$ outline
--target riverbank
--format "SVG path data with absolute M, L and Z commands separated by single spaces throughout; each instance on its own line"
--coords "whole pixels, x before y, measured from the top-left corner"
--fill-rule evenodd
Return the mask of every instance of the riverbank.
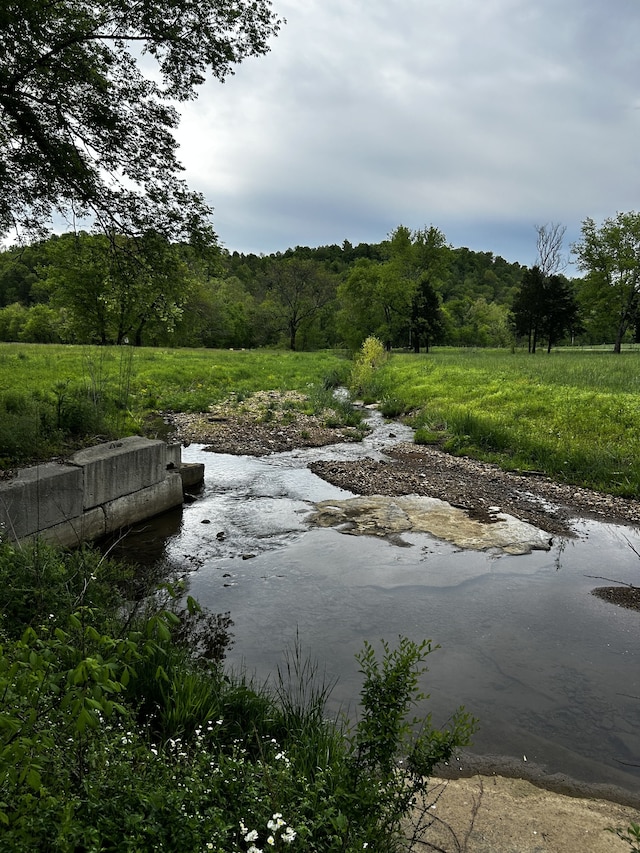
M 638 809 L 601 799 L 568 796 L 541 788 L 526 780 L 495 775 L 475 775 L 469 778 L 454 780 L 431 778 L 429 789 L 429 808 L 418 812 L 417 849 L 447 851 L 453 853 L 622 853 L 631 849 L 627 843 L 608 831 L 607 827 L 626 828 L 630 821 L 639 821 Z
M 432 789 L 436 802 L 424 817 L 433 824 L 418 837 L 424 840 L 415 848 L 476 853 L 615 853 L 630 847 L 606 829 L 607 825 L 624 827 L 640 817 L 640 797 L 617 789 L 574 785 L 569 779 L 550 779 L 528 763 L 526 778 L 519 777 L 517 769 L 479 764 L 475 767 L 465 759 L 464 779 L 457 765 L 450 768 L 449 779 L 432 779 Z M 635 525 L 640 518 L 640 503 L 557 483 L 543 477 L 505 472 L 493 465 L 464 457 L 452 457 L 436 447 L 401 444 L 391 450 L 386 461 L 316 462 L 311 469 L 325 480 L 360 494 L 420 494 L 439 498 L 463 507 L 477 518 L 487 517 L 489 508 L 498 507 L 557 536 L 574 536 L 572 523 L 583 516 Z M 353 428 L 327 427 L 322 417 L 301 415 L 292 420 L 284 399 L 272 391 L 247 406 L 242 414 L 233 406 L 198 415 L 181 413 L 170 418 L 177 439 L 202 444 L 214 452 L 261 456 L 300 447 L 320 446 L 358 438 Z M 624 594 L 626 588 L 611 587 Z

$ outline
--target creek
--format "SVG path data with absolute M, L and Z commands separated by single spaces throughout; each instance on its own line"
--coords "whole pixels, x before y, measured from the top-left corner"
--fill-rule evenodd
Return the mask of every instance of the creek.
M 613 605 L 590 594 L 593 587 L 607 585 L 593 576 L 640 583 L 640 529 L 578 519 L 575 538 L 554 538 L 551 549 L 515 556 L 496 551 L 465 550 L 425 533 L 403 533 L 401 542 L 373 536 L 352 536 L 337 529 L 312 527 L 308 520 L 316 502 L 349 498 L 351 494 L 324 482 L 306 468 L 311 461 L 321 459 L 384 458 L 385 447 L 411 438 L 411 431 L 399 424 L 388 425 L 374 412 L 372 433 L 362 442 L 286 452 L 258 458 L 207 452 L 200 444 L 183 449 L 183 461 L 205 463 L 205 481 L 196 501 L 132 531 L 124 542 L 125 556 L 176 566 L 187 578 L 188 592 L 213 612 L 230 612 L 234 642 L 227 655 L 228 664 L 266 681 L 285 660 L 285 652 L 297 645 L 316 662 L 328 681 L 336 680 L 329 710 L 354 712 L 361 684 L 354 656 L 365 641 L 430 638 L 442 647 L 430 655 L 423 688 L 431 695 L 420 711 L 431 714 L 439 726 L 459 704 L 481 721 L 466 760 L 478 768 L 549 780 L 574 780 L 602 793 L 599 786 L 611 786 L 638 794 L 640 782 L 640 613 Z

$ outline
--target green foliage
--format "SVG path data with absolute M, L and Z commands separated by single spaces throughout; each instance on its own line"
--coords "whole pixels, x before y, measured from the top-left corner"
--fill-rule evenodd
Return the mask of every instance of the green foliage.
M 396 647 L 392 648 L 388 642 L 382 641 L 382 657 L 378 658 L 372 645 L 366 641 L 363 650 L 356 656 L 364 681 L 361 693 L 362 715 L 355 728 L 352 743 L 357 777 L 367 776 L 379 787 L 375 797 L 381 807 L 380 824 L 388 835 L 389 850 L 397 835 L 401 820 L 411 811 L 411 806 L 426 795 L 428 777 L 439 763 L 448 761 L 458 748 L 468 745 L 478 722 L 461 708 L 454 713 L 448 729 L 433 728 L 430 714 L 425 718 L 409 715 L 418 703 L 428 698 L 419 689 L 420 678 L 427 670 L 425 659 L 436 649 L 428 639 L 418 643 L 401 636 Z
M 332 688 L 318 677 L 317 667 L 304 659 L 297 643 L 270 690 L 250 684 L 242 674 L 226 673 L 218 656 L 211 657 L 199 642 L 212 622 L 189 597 L 181 611 L 181 588 L 168 586 L 152 611 L 136 611 L 104 593 L 105 578 L 94 577 L 102 561 L 85 550 L 75 559 L 43 546 L 32 551 L 33 571 L 26 555 L 17 569 L 14 590 L 33 584 L 35 594 L 50 582 L 57 611 L 52 617 L 29 619 L 19 607 L 4 613 L 0 663 L 0 850 L 113 851 L 128 853 L 163 850 L 207 850 L 242 853 L 257 849 L 312 849 L 320 853 L 355 853 L 365 848 L 388 852 L 413 849 L 400 834 L 400 821 L 414 809 L 414 797 L 427 789 L 423 774 L 468 741 L 474 723 L 460 712 L 446 731 L 433 728 L 429 719 L 419 722 L 416 735 L 406 712 L 422 697 L 417 685 L 431 643 L 416 644 L 402 637 L 396 650 L 384 642 L 381 662 L 368 643 L 358 659 L 364 676 L 361 720 L 352 727 L 345 719 L 330 720 L 325 707 Z M 21 555 L 4 547 L 1 562 L 7 567 Z
M 634 853 L 640 853 L 640 825 L 632 821 L 627 828 L 607 828 L 607 830 L 613 833 L 628 844 L 630 849 Z
M 374 336 L 370 336 L 363 342 L 360 352 L 356 355 L 350 377 L 349 386 L 356 395 L 361 396 L 368 402 L 379 398 L 381 387 L 378 381 L 378 371 L 388 359 L 388 354 L 382 342 Z
M 384 417 L 391 419 L 396 418 L 404 414 L 405 410 L 403 401 L 394 396 L 386 396 L 381 400 L 379 408 Z
M 39 232 L 55 210 L 80 218 L 92 215 L 107 234 L 115 229 L 139 233 L 151 226 L 178 239 L 212 239 L 206 220 L 210 211 L 201 196 L 190 192 L 180 178 L 174 133 L 179 118 L 173 104 L 191 99 L 209 74 L 223 81 L 244 58 L 267 53 L 269 38 L 277 32 L 281 23 L 266 2 L 227 5 L 216 0 L 195 3 L 173 0 L 146 2 L 143 8 L 118 0 L 63 2 L 43 8 L 41 2 L 10 3 L 3 8 L 2 27 L 4 38 L 0 64 L 0 135 L 5 142 L 1 151 L 0 235 L 14 229 Z
M 17 639 L 28 629 L 36 629 L 46 626 L 50 631 L 59 624 L 63 625 L 78 607 L 88 607 L 94 611 L 109 614 L 120 604 L 124 594 L 130 595 L 134 585 L 133 572 L 123 564 L 104 558 L 98 551 L 86 546 L 65 553 L 39 540 L 19 545 L 0 539 L 0 587 L 3 591 L 2 606 L 0 613 L 0 629 L 7 637 Z
M 573 247 L 578 266 L 586 275 L 581 287 L 580 300 L 587 310 L 610 320 L 610 329 L 615 333 L 614 352 L 619 353 L 626 332 L 630 325 L 638 323 L 638 301 L 640 290 L 640 213 L 626 212 L 605 219 L 599 228 L 591 217 L 584 220 L 580 239 Z

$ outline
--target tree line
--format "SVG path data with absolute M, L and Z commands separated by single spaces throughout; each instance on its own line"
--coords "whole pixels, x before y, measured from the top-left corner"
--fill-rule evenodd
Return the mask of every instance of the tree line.
M 540 345 L 613 343 L 616 349 L 640 337 L 640 214 L 619 214 L 598 228 L 590 218 L 584 222 L 582 238 L 572 249 L 585 276 L 571 280 L 561 273 L 564 228 L 554 224 L 537 226 L 538 261 L 531 269 L 489 253 L 452 247 L 434 225 L 415 231 L 399 225 L 383 242 L 294 248 L 265 256 L 230 252 L 215 245 L 201 246 L 172 241 L 153 229 L 136 236 L 80 232 L 54 236 L 0 251 L 0 341 L 120 344 L 233 348 L 285 346 L 293 350 L 332 347 L 358 348 L 366 337 L 376 335 L 389 347 L 428 351 L 432 345 L 505 347 L 524 344 L 533 353 Z
M 273 12 L 270 0 L 239 0 L 231 5 L 215 0 L 147 0 L 142 6 L 118 0 L 65 0 L 52 4 L 34 0 L 4 4 L 0 34 L 0 157 L 0 238 L 12 234 L 20 246 L 0 253 L 0 340 L 153 344 L 179 346 L 242 347 L 285 345 L 293 349 L 333 346 L 357 347 L 369 334 L 379 336 L 387 347 L 428 348 L 435 343 L 468 346 L 505 346 L 525 342 L 532 353 L 540 344 L 613 342 L 617 352 L 625 341 L 640 337 L 640 215 L 621 213 L 599 225 L 587 218 L 574 251 L 583 279 L 566 279 L 560 261 L 564 228 L 558 225 L 538 227 L 538 260 L 531 270 L 493 255 L 449 246 L 443 233 L 433 225 L 414 231 L 400 225 L 382 243 L 294 249 L 266 256 L 246 255 L 219 249 L 208 203 L 182 181 L 175 131 L 180 119 L 176 105 L 194 98 L 207 77 L 223 82 L 246 59 L 266 54 L 284 22 Z M 50 237 L 53 213 L 91 230 Z

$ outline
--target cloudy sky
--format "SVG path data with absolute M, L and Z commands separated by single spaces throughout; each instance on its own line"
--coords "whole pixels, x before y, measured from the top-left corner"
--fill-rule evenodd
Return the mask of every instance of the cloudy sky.
M 535 224 L 559 222 L 567 226 L 567 244 L 578 237 L 584 217 L 597 219 L 640 207 L 640 4 L 635 0 L 317 0 L 274 0 L 274 9 L 288 20 L 267 56 L 246 61 L 224 85 L 212 81 L 202 88 L 197 102 L 181 107 L 183 118 L 179 136 L 186 179 L 215 207 L 215 231 L 230 251 L 268 253 L 299 245 L 379 242 L 400 223 L 414 229 L 433 224 L 444 232 L 450 244 L 488 252 L 529 265 L 535 262 Z

